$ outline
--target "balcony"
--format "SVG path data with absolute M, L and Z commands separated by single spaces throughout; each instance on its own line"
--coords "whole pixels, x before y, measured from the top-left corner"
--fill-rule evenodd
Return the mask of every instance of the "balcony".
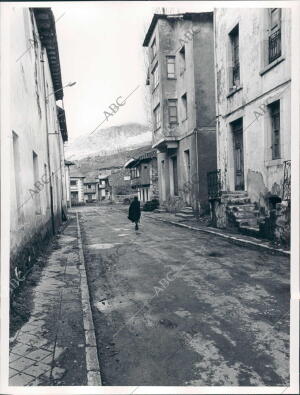
M 177 149 L 179 144 L 178 141 L 178 137 L 172 136 L 161 136 L 161 138 L 156 140 L 153 145 L 152 148 L 154 148 L 160 150 L 164 150 Z
M 84 188 L 84 193 L 91 193 L 92 194 L 96 192 L 96 188 L 94 187 L 92 188 Z
M 150 175 L 148 178 L 148 176 L 146 177 L 138 177 L 131 179 L 131 186 L 132 188 L 136 188 L 145 186 L 149 186 L 150 184 Z

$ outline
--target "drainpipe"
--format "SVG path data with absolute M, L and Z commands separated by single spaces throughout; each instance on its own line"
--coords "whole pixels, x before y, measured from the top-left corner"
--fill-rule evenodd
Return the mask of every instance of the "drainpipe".
M 60 136 L 62 138 L 59 121 L 57 110 L 57 106 L 55 106 L 56 116 L 56 122 L 58 131 L 57 136 L 57 141 L 59 152 L 60 171 L 61 191 L 61 197 L 60 201 L 61 205 L 61 221 L 63 220 L 64 208 L 64 195 L 63 178 L 65 178 L 65 174 L 64 155 L 64 148 L 63 143 L 61 144 Z M 64 103 L 62 98 L 62 107 L 64 111 Z M 67 217 L 67 213 L 65 213 L 65 217 Z M 66 209 L 67 209 L 67 204 L 65 205 Z M 63 151 L 63 156 L 62 154 Z
M 45 72 L 45 68 L 44 66 L 45 60 L 44 56 L 45 48 L 42 48 L 41 55 L 42 68 L 43 82 L 44 93 L 45 113 L 46 126 L 47 140 L 47 150 L 48 166 L 49 176 L 50 198 L 50 203 L 51 217 L 52 231 L 54 236 L 55 234 L 55 226 L 54 215 L 53 200 L 53 196 L 52 175 L 51 171 L 50 154 L 49 134 L 48 121 L 48 117 L 47 102 L 46 89 Z
M 198 205 L 199 217 L 200 215 L 200 210 L 201 206 L 200 199 L 200 188 L 199 171 L 199 164 L 198 147 L 198 128 L 194 129 L 196 141 L 196 159 L 197 163 L 196 167 L 197 171 L 197 185 L 198 199 Z M 192 181 L 193 183 L 193 180 Z
M 213 15 L 213 23 L 214 35 L 213 39 L 214 53 L 214 71 L 215 77 L 214 75 L 215 83 L 215 91 L 216 113 L 216 144 L 217 158 L 216 156 L 217 164 L 217 170 L 219 167 L 219 138 L 220 118 L 218 96 L 218 86 L 217 65 L 217 41 L 216 20 L 216 8 L 214 8 Z M 223 176 L 226 177 L 224 173 L 224 176 L 221 171 L 221 174 L 222 190 L 225 185 L 225 179 L 223 181 Z

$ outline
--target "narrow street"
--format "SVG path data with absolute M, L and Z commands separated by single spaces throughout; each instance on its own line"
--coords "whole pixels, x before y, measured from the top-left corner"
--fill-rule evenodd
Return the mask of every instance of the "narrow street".
M 231 385 L 289 385 L 289 258 L 235 245 L 224 239 L 159 222 L 152 218 L 155 214 L 142 213 L 140 230 L 136 232 L 127 218 L 127 206 L 104 205 L 77 208 L 71 210 L 79 212 L 79 216 L 97 343 L 102 382 L 105 386 L 150 385 L 195 385 L 200 386 Z

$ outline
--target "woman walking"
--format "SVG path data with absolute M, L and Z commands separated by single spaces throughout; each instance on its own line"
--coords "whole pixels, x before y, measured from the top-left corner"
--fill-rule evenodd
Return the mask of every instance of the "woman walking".
M 141 214 L 140 207 L 140 202 L 139 202 L 137 197 L 135 195 L 134 199 L 130 205 L 129 209 L 129 213 L 128 218 L 129 220 L 135 223 L 135 230 L 138 230 L 138 223 L 140 219 Z

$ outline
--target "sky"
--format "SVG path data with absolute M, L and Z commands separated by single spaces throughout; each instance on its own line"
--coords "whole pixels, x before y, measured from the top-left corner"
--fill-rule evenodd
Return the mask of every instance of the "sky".
M 76 85 L 64 89 L 64 100 L 69 138 L 70 142 L 81 135 L 90 133 L 103 121 L 99 129 L 131 122 L 147 124 L 147 117 L 145 101 L 146 81 L 143 41 L 154 12 L 161 12 L 161 8 L 165 7 L 167 13 L 187 12 L 188 11 L 199 12 L 204 10 L 200 2 L 108 2 L 49 3 L 57 21 L 56 26 L 60 57 L 63 85 L 76 80 Z M 117 100 L 120 102 L 131 93 L 131 95 L 123 106 L 112 116 L 106 121 L 104 111 L 110 111 L 109 106 Z

